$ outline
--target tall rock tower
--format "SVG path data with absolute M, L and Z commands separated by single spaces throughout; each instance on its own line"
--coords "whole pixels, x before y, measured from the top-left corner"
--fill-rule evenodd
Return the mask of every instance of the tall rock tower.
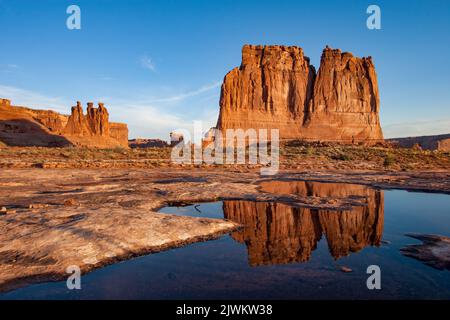
M 361 141 L 370 142 L 383 140 L 379 119 L 379 100 L 377 80 L 374 66 L 371 58 L 356 58 L 350 53 L 346 53 L 326 47 L 323 52 L 318 74 L 305 55 L 302 49 L 294 46 L 259 46 L 245 45 L 242 50 L 242 65 L 232 70 L 225 76 L 221 91 L 220 110 L 217 128 L 223 130 L 230 128 L 279 129 L 280 139 L 297 139 L 331 141 L 351 143 Z
M 275 46 L 259 46 L 245 45 L 242 50 L 242 63 L 240 67 L 234 69 L 226 75 L 222 86 L 220 102 L 220 114 L 217 127 L 221 129 L 236 128 L 246 129 L 251 128 L 279 128 L 281 138 L 296 138 L 301 135 L 301 125 L 305 118 L 305 113 L 312 95 L 315 72 L 314 67 L 310 65 L 309 58 L 304 56 L 302 48 L 297 47 Z
M 304 137 L 308 139 L 337 140 L 346 142 L 359 141 L 378 141 L 383 139 L 379 118 L 380 103 L 379 98 L 377 78 L 374 65 L 371 57 L 365 58 L 358 58 L 349 53 L 343 53 L 338 49 L 327 48 L 323 50 L 319 71 L 314 84 L 314 92 L 308 112 L 308 118 L 304 125 Z

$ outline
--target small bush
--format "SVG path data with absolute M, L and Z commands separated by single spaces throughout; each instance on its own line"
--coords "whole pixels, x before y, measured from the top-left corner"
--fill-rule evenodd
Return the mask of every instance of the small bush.
M 390 154 L 386 154 L 385 158 L 384 159 L 383 165 L 386 167 L 387 167 L 393 164 L 395 161 L 394 157 Z
M 114 148 L 111 151 L 115 153 L 126 153 L 127 151 L 124 147 L 118 146 Z
M 314 154 L 314 148 L 310 146 L 308 146 L 305 151 L 306 154 L 310 156 Z
M 331 156 L 331 159 L 335 160 L 344 161 L 348 161 L 352 160 L 352 157 L 350 155 L 343 153 L 337 153 L 339 154 L 335 154 Z

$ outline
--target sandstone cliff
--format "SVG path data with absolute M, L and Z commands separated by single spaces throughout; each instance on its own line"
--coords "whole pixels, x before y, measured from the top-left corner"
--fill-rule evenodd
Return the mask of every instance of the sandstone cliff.
M 305 57 L 301 48 L 295 47 L 273 46 L 243 46 L 241 68 L 235 68 L 226 75 L 222 88 L 220 102 L 221 109 L 217 128 L 223 129 L 230 128 L 240 128 L 244 129 L 253 128 L 279 128 L 281 138 L 294 138 L 301 135 L 301 125 L 304 121 L 305 111 L 312 96 L 312 86 L 315 75 L 315 70 L 309 63 L 309 58 Z
M 294 46 L 259 46 L 245 45 L 242 50 L 242 65 L 232 70 L 225 76 L 221 91 L 220 110 L 217 128 L 224 130 L 229 128 L 280 129 L 280 138 L 348 142 L 367 141 L 379 141 L 383 139 L 379 118 L 379 97 L 375 69 L 371 58 L 356 58 L 351 54 L 328 48 L 324 49 L 318 74 L 305 55 L 302 49 Z
M 128 139 L 128 129 L 127 124 L 123 123 L 110 122 L 109 125 L 109 133 L 110 137 L 116 140 L 120 143 L 121 146 L 126 147 L 124 146 L 129 146 Z
M 12 106 L 9 100 L 4 99 L 0 99 L 0 141 L 3 141 L 6 145 L 17 146 L 56 146 L 60 147 L 68 145 L 104 148 L 124 147 L 128 148 L 128 129 L 126 124 L 116 123 L 110 123 L 107 109 L 100 102 L 98 108 L 94 108 L 92 103 L 88 103 L 87 114 L 83 114 L 83 109 L 80 102 L 72 108 L 70 116 L 60 114 L 50 110 L 36 110 L 24 107 L 16 106 Z

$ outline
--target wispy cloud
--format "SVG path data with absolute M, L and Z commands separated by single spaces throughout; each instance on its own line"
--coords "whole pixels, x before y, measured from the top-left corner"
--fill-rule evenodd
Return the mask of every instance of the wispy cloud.
M 0 64 L 0 72 L 5 73 L 10 73 L 15 71 L 19 69 L 19 66 L 15 64 Z
M 184 129 L 192 132 L 194 119 L 202 122 L 204 131 L 215 125 L 218 114 L 218 101 L 212 102 L 214 97 L 218 100 L 218 94 L 212 95 L 208 93 L 221 86 L 221 82 L 216 81 L 193 90 L 157 97 L 151 95 L 134 96 L 130 104 L 130 99 L 107 98 L 106 97 L 99 99 L 105 102 L 112 110 L 109 114 L 117 116 L 117 121 L 123 121 L 129 124 L 130 132 L 130 137 L 144 137 L 168 139 L 170 131 Z M 186 112 L 186 104 L 194 104 L 200 111 L 193 113 Z M 187 99 L 199 96 L 193 101 Z
M 150 71 L 154 72 L 155 70 L 155 65 L 150 57 L 146 55 L 145 55 L 141 57 L 140 62 L 142 67 Z
M 65 99 L 61 97 L 52 97 L 30 90 L 18 88 L 15 87 L 2 85 L 0 83 L 0 97 L 10 99 L 13 105 L 21 105 L 34 108 L 51 109 L 60 112 L 66 113 L 71 103 Z
M 171 131 L 182 129 L 192 132 L 194 119 L 202 122 L 205 131 L 214 126 L 217 120 L 218 112 L 216 108 L 206 108 L 192 116 L 188 116 L 183 112 L 176 112 L 176 108 L 167 106 L 167 101 L 175 101 L 177 103 L 188 97 L 191 97 L 193 92 L 199 92 L 200 89 L 180 95 L 185 98 L 174 99 L 171 97 L 156 99 L 142 97 L 140 98 L 128 99 L 113 97 L 99 97 L 94 100 L 103 101 L 110 111 L 111 120 L 128 123 L 130 139 L 139 137 L 146 138 L 159 138 L 167 140 Z
M 94 97 L 93 101 L 99 101 L 104 102 L 110 112 L 110 117 L 111 121 L 128 123 L 131 138 L 139 137 L 168 139 L 171 131 L 178 129 L 185 129 L 192 132 L 193 120 L 201 120 L 205 130 L 214 125 L 217 118 L 217 112 L 216 103 L 209 103 L 208 99 L 212 101 L 214 96 L 207 93 L 221 85 L 218 81 L 193 90 L 161 97 L 147 96 L 120 97 L 116 96 L 109 97 L 101 96 Z M 72 98 L 47 96 L 47 95 L 34 91 L 0 84 L 0 98 L 5 98 L 10 99 L 13 105 L 19 105 L 41 109 L 51 109 L 66 114 L 70 113 L 70 108 L 73 104 Z M 186 113 L 185 103 L 199 103 L 207 107 L 202 108 L 198 104 L 199 112 Z M 195 102 L 187 101 L 183 101 L 195 96 L 201 96 Z M 206 99 L 207 103 L 203 104 Z
M 212 90 L 219 87 L 221 84 L 221 82 L 215 82 L 212 84 L 203 86 L 198 89 L 166 97 L 158 98 L 149 101 L 153 103 L 162 102 L 171 102 L 184 100 L 184 99 L 199 95 Z
M 110 111 L 110 116 L 113 121 L 122 121 L 129 125 L 130 138 L 134 138 L 139 137 L 168 139 L 171 131 L 178 129 L 184 129 L 192 132 L 194 119 L 202 122 L 205 131 L 216 124 L 218 113 L 218 93 L 212 94 L 211 92 L 220 87 L 221 82 L 215 81 L 195 89 L 182 92 L 172 93 L 174 90 L 170 88 L 163 88 L 168 92 L 166 96 L 157 96 L 147 92 L 141 95 L 135 94 L 132 99 L 125 97 L 98 97 L 93 100 L 104 102 Z M 196 105 L 194 109 L 200 111 L 187 112 L 186 105 Z M 197 98 L 194 100 L 188 100 L 193 97 Z

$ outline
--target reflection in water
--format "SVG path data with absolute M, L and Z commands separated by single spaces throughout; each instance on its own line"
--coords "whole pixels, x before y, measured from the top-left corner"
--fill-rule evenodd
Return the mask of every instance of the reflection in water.
M 329 195 L 333 197 L 356 195 L 364 196 L 368 203 L 367 209 L 358 207 L 346 212 L 289 208 L 281 204 L 260 204 L 245 202 L 229 202 L 224 206 L 223 201 L 194 204 L 190 206 L 171 206 L 160 209 L 162 213 L 196 217 L 223 218 L 223 207 L 228 217 L 247 223 L 248 227 L 232 235 L 238 242 L 226 235 L 216 240 L 201 242 L 156 254 L 151 254 L 101 268 L 83 276 L 81 290 L 67 290 L 66 281 L 39 284 L 1 294 L 0 299 L 212 299 L 359 299 L 450 299 L 450 273 L 437 270 L 401 254 L 400 249 L 417 242 L 403 235 L 410 232 L 450 236 L 450 196 L 441 194 L 417 193 L 393 190 L 383 192 L 368 190 L 359 186 L 298 183 L 291 182 L 270 185 L 279 193 L 303 192 L 316 195 L 320 201 Z M 382 268 L 382 290 L 368 290 L 366 268 L 374 263 Z M 341 272 L 333 258 L 359 250 L 365 246 L 359 253 L 340 258 L 339 265 L 353 269 L 352 273 Z M 388 242 L 380 248 L 375 247 L 380 243 L 381 233 Z M 249 259 L 254 265 L 266 263 L 267 266 L 249 267 Z M 290 261 L 306 261 L 311 254 L 309 262 L 284 264 Z M 332 253 L 328 255 L 327 242 Z M 321 234 L 322 240 L 316 243 Z
M 322 236 L 325 235 L 330 253 L 336 259 L 346 256 L 351 252 L 356 252 L 367 246 L 379 246 L 382 238 L 384 211 L 384 192 L 359 185 L 327 183 L 296 181 L 272 181 L 262 183 L 261 189 L 268 192 L 284 194 L 294 194 L 302 196 L 345 198 L 356 196 L 362 196 L 366 198 L 367 206 L 356 206 L 349 210 L 338 211 L 292 207 L 285 204 L 277 203 L 242 201 L 224 201 L 223 206 L 224 218 L 243 224 L 243 229 L 232 233 L 232 239 L 247 245 L 249 264 L 254 266 L 308 261 Z

